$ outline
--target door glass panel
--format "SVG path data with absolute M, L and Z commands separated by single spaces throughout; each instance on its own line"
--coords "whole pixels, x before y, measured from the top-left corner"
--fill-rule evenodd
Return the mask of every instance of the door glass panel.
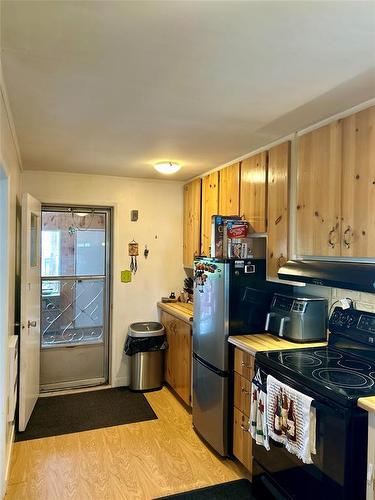
M 37 234 L 38 222 L 38 217 L 35 213 L 31 213 L 30 228 L 30 267 L 37 267 L 38 263 L 38 238 Z
M 42 277 L 68 276 L 105 275 L 106 217 L 105 213 L 81 212 L 75 210 L 68 212 L 44 211 L 42 215 Z
M 104 339 L 104 325 L 105 283 L 104 279 L 83 279 L 42 280 L 42 309 L 41 313 L 42 333 L 42 347 L 82 343 L 102 343 Z

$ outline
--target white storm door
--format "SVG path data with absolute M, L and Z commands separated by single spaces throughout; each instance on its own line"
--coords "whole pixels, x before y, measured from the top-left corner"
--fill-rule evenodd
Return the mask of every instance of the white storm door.
M 19 393 L 19 431 L 24 431 L 39 395 L 40 387 L 40 285 L 41 281 L 40 258 L 41 212 L 41 203 L 30 195 L 25 193 L 22 200 L 22 246 L 21 269 L 21 315 Z

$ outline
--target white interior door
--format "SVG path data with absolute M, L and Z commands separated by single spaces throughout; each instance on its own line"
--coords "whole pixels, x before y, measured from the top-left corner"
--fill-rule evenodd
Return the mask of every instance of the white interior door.
M 39 395 L 40 387 L 40 285 L 41 281 L 40 256 L 41 212 L 41 203 L 30 195 L 25 193 L 22 200 L 22 251 L 21 274 L 21 316 L 19 394 L 19 431 L 24 431 Z

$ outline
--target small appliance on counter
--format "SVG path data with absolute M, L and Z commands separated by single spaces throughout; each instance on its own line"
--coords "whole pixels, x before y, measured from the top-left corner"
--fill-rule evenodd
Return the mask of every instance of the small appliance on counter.
M 266 331 L 273 333 L 290 341 L 300 343 L 325 341 L 327 337 L 327 313 L 328 304 L 326 299 L 312 296 L 298 297 L 291 295 L 284 295 L 279 293 L 275 293 L 271 303 L 270 311 L 267 315 L 265 326 Z

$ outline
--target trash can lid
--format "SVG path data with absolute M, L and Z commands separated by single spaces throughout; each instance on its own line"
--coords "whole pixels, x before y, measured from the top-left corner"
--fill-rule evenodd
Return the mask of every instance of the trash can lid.
M 148 337 L 159 336 L 164 335 L 164 328 L 162 324 L 158 322 L 139 322 L 133 323 L 129 326 L 129 331 L 128 333 L 130 337 Z

